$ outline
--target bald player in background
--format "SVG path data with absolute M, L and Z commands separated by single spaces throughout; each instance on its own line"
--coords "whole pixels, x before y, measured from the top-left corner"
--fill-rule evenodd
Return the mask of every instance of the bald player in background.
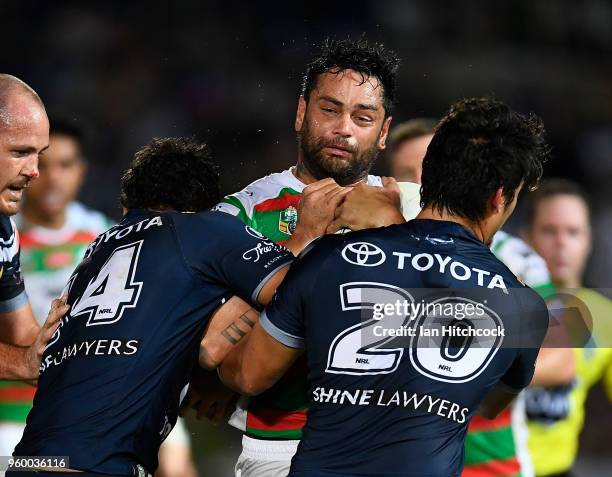
M 48 319 L 41 329 L 34 317 L 24 288 L 19 261 L 19 236 L 10 217 L 18 212 L 24 189 L 38 176 L 38 157 L 49 145 L 49 122 L 42 100 L 32 88 L 16 77 L 0 73 L 0 379 L 36 380 L 38 376 L 41 356 L 46 344 L 53 334 L 61 316 L 68 310 L 61 301 L 56 301 Z
M 41 357 L 47 342 L 53 335 L 61 317 L 69 309 L 60 300 L 56 300 L 48 319 L 41 329 L 35 319 L 26 294 L 21 273 L 19 235 L 11 216 L 18 212 L 24 189 L 39 175 L 38 166 L 39 157 L 49 144 L 49 123 L 43 103 L 35 91 L 16 77 L 0 73 L 0 380 L 12 379 L 33 381 L 38 378 Z M 10 391 L 10 382 L 0 382 L 0 394 L 10 409 L 12 400 L 16 398 Z M 14 441 L 3 436 L 0 440 L 0 455 L 12 455 Z

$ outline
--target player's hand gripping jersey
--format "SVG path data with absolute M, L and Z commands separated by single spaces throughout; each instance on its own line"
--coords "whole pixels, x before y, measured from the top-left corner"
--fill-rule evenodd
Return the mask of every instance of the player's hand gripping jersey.
M 340 236 L 326 236 L 296 263 L 259 321 L 269 334 L 289 347 L 306 347 L 310 404 L 307 420 L 290 475 L 302 476 L 366 475 L 389 476 L 459 476 L 463 463 L 463 444 L 468 422 L 489 390 L 498 383 L 518 393 L 531 379 L 538 350 L 548 324 L 548 313 L 542 298 L 520 283 L 480 240 L 456 223 L 415 219 L 406 224 Z M 403 313 L 374 318 L 375 304 L 396 302 L 414 304 L 451 304 L 451 315 L 414 310 L 412 317 Z M 427 337 L 420 327 L 442 330 L 467 328 L 489 330 L 497 336 L 469 338 Z M 453 304 L 481 303 L 482 314 L 473 317 L 459 316 Z M 399 329 L 414 328 L 415 337 L 379 337 L 383 329 Z
M 39 387 L 23 438 L 16 450 L 15 455 L 48 456 L 69 456 L 71 468 L 124 476 L 156 472 L 158 448 L 176 421 L 181 391 L 187 384 L 197 356 L 202 333 L 212 312 L 234 293 L 253 302 L 265 282 L 292 259 L 291 254 L 232 217 L 216 213 L 150 213 L 134 209 L 117 225 L 98 237 L 89 248 L 83 261 L 70 279 L 68 303 L 72 306 L 43 357 Z

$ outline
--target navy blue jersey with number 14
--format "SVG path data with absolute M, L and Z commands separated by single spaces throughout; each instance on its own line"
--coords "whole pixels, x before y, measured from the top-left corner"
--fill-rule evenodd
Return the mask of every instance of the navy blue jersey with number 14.
M 253 303 L 266 281 L 293 259 L 289 251 L 274 244 L 235 218 L 223 213 L 159 213 L 131 210 L 121 222 L 94 240 L 68 284 L 70 310 L 44 353 L 38 389 L 22 440 L 16 448 L 15 455 L 40 456 L 68 456 L 70 468 L 113 475 L 128 476 L 156 472 L 158 447 L 175 424 L 181 392 L 187 384 L 198 355 L 199 342 L 210 316 L 226 299 L 235 294 Z
M 523 285 L 472 233 L 457 223 L 414 219 L 406 224 L 323 238 L 295 262 L 273 300 L 260 318 L 260 324 L 273 338 L 290 347 L 306 349 L 310 405 L 302 439 L 292 463 L 290 476 L 303 477 L 374 476 L 459 477 L 463 463 L 463 442 L 469 420 L 489 390 L 497 384 L 516 394 L 530 382 L 538 349 L 548 325 L 547 307 L 535 292 Z

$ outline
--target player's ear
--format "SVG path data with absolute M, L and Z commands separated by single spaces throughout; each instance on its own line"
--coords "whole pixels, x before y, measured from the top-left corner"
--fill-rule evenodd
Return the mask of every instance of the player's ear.
M 306 101 L 304 96 L 300 96 L 298 102 L 296 114 L 295 125 L 295 131 L 300 132 L 302 128 L 303 123 L 306 111 Z
M 384 120 L 379 137 L 378 145 L 378 149 L 383 151 L 386 147 L 386 140 L 388 136 L 390 125 L 392 119 L 391 115 Z
M 495 192 L 490 199 L 490 204 L 491 208 L 494 213 L 498 213 L 503 211 L 506 205 L 506 201 L 504 195 L 503 196 L 504 191 L 502 187 L 499 187 Z

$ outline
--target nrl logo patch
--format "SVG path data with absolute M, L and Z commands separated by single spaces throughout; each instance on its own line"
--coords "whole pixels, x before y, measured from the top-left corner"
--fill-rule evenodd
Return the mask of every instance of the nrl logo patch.
M 297 217 L 298 213 L 296 208 L 294 206 L 290 206 L 280 212 L 279 219 L 279 230 L 284 233 L 290 235 L 294 232 L 297 224 Z

